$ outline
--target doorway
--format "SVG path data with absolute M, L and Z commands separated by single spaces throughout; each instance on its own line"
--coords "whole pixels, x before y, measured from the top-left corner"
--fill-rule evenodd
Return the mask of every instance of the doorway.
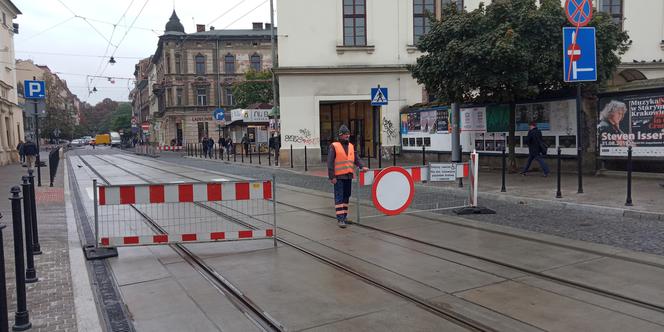
M 347 102 L 321 102 L 320 107 L 320 142 L 322 155 L 327 155 L 328 148 L 331 143 L 337 139 L 337 133 L 339 128 L 342 124 L 347 126 L 351 132 L 350 140 L 356 147 L 363 158 L 368 154 L 374 155 L 373 149 L 375 138 L 372 119 L 372 108 L 369 101 L 349 101 Z

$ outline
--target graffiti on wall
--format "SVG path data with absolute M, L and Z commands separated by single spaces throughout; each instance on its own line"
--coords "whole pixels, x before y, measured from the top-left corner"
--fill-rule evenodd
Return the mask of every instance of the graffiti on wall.
M 300 134 L 292 135 L 285 135 L 284 140 L 285 142 L 305 144 L 306 145 L 316 145 L 320 144 L 320 138 L 316 137 L 312 137 L 311 131 L 308 129 L 299 129 L 298 132 Z
M 392 121 L 384 117 L 383 120 L 383 129 L 388 139 L 388 141 L 392 141 L 396 139 L 397 139 L 397 131 Z

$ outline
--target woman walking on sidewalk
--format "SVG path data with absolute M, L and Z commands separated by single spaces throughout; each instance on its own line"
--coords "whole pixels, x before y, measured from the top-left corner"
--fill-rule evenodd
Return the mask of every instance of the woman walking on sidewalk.
M 328 151 L 328 158 L 327 163 L 329 180 L 334 186 L 335 205 L 336 215 L 339 227 L 346 228 L 346 221 L 348 212 L 352 181 L 354 174 L 354 166 L 356 166 L 364 171 L 369 170 L 362 164 L 357 152 L 354 148 L 353 144 L 349 142 L 350 132 L 346 125 L 341 125 L 338 133 L 339 137 L 339 141 L 331 144 Z

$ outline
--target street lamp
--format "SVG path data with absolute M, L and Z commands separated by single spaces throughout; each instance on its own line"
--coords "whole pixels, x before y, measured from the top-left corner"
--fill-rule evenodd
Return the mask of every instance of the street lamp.
M 117 62 L 116 61 L 113 56 L 111 56 L 109 61 L 108 62 L 112 65 L 113 65 Z

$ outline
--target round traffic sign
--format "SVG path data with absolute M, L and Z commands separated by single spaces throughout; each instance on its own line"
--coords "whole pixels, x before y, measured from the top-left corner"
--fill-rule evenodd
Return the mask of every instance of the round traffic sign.
M 580 60 L 581 54 L 581 50 L 578 44 L 574 43 L 575 44 L 570 44 L 569 48 L 567 50 L 567 55 L 571 62 Z
M 592 0 L 566 0 L 564 7 L 567 18 L 569 22 L 575 26 L 580 27 L 586 26 L 591 20 L 593 15 L 593 11 Z
M 400 167 L 391 166 L 386 168 L 379 172 L 374 181 L 372 187 L 372 199 L 375 207 L 381 212 L 387 215 L 397 215 L 407 209 L 413 200 L 414 192 L 414 183 L 412 178 L 406 170 Z

